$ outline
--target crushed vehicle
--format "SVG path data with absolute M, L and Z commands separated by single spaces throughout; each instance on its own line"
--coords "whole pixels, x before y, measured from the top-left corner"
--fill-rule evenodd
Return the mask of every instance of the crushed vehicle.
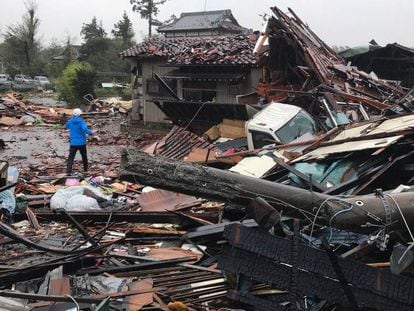
M 320 131 L 317 124 L 309 114 L 303 109 L 297 106 L 272 102 L 265 108 L 259 111 L 253 118 L 246 122 L 246 133 L 249 150 L 259 149 L 266 145 L 274 143 L 279 144 L 286 144 L 296 139 L 306 133 L 315 134 Z

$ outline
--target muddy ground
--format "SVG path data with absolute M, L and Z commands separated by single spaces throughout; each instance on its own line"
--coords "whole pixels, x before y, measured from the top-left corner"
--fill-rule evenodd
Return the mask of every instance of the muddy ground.
M 6 142 L 6 148 L 0 151 L 0 158 L 8 161 L 10 166 L 16 166 L 23 174 L 28 174 L 36 172 L 48 175 L 66 173 L 66 161 L 69 150 L 69 138 L 68 131 L 61 125 L 56 124 L 54 125 L 48 125 L 5 127 L 0 128 L 0 138 Z M 94 133 L 94 135 L 99 137 L 99 142 L 93 139 L 89 139 L 88 146 L 88 156 L 91 174 L 99 174 L 106 175 L 109 173 L 115 174 L 120 158 L 120 154 L 123 149 L 128 146 L 134 146 L 140 148 L 151 143 L 163 135 L 162 133 L 154 133 L 144 130 L 140 134 L 132 136 L 120 131 L 120 123 L 124 121 L 122 116 L 112 117 L 114 118 L 87 119 L 88 126 Z M 79 152 L 76 156 L 74 166 L 74 172 L 81 171 L 81 158 Z

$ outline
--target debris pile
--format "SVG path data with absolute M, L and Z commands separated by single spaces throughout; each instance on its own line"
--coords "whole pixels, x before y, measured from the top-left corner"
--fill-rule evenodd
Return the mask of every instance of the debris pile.
M 328 92 L 341 101 L 352 103 L 359 103 L 376 112 L 389 109 L 396 105 L 401 109 L 410 110 L 411 94 L 400 87 L 379 78 L 373 73 L 369 74 L 362 71 L 348 63 L 334 52 L 291 10 L 289 16 L 276 7 L 272 8 L 274 16 L 269 19 L 267 26 L 255 49 L 256 53 L 264 53 L 264 57 L 268 59 L 269 79 L 259 89 L 261 93 L 271 99 L 280 99 L 280 93 L 287 95 L 291 93 L 282 89 L 277 90 L 278 85 L 285 86 L 291 84 L 291 91 L 304 91 L 312 93 Z M 272 98 L 275 92 L 278 97 Z M 269 44 L 264 46 L 265 42 Z
M 26 166 L 20 177 L 5 164 L 0 167 L 0 194 L 8 190 L 12 197 L 1 210 L 0 303 L 21 310 L 47 310 L 76 308 L 80 310 L 322 310 L 412 310 L 414 306 L 414 261 L 412 224 L 414 220 L 413 162 L 414 114 L 411 110 L 412 91 L 358 70 L 338 56 L 291 11 L 289 16 L 275 7 L 273 13 L 253 53 L 252 40 L 240 37 L 218 38 L 183 44 L 187 39 L 155 39 L 136 46 L 130 53 L 150 50 L 155 55 L 170 57 L 172 48 L 182 51 L 179 62 L 243 62 L 246 57 L 266 58 L 267 79 L 257 88 L 268 103 L 247 120 L 234 120 L 219 114 L 220 121 L 200 136 L 177 124 L 162 138 L 154 134 L 143 135 L 135 140 L 104 128 L 105 119 L 94 125 L 106 136 L 90 146 L 105 148 L 92 167 L 91 176 L 64 176 L 59 170 L 65 159 L 55 152 L 56 164 L 47 157 L 42 166 Z M 12 97 L 20 114 L 29 110 Z M 6 103 L 3 110 L 10 112 L 13 106 Z
M 246 224 L 228 224 L 221 235 L 205 234 L 198 242 L 226 239 L 227 243 L 216 256 L 219 268 L 223 269 L 232 288 L 227 294 L 233 300 L 244 303 L 243 308 L 258 310 L 410 310 L 414 307 L 412 257 L 414 238 L 412 233 L 413 165 L 413 131 L 412 90 L 403 88 L 397 83 L 380 79 L 373 73 L 364 73 L 338 56 L 291 10 L 289 16 L 276 8 L 272 8 L 273 14 L 254 50 L 266 63 L 267 77 L 256 89 L 267 103 L 249 120 L 231 120 L 236 126 L 229 131 L 220 131 L 230 121 L 223 119 L 199 137 L 187 132 L 188 128 L 175 127 L 165 138 L 143 153 L 128 149 L 122 155 L 120 179 L 197 197 L 225 203 L 223 213 L 225 219 L 230 215 L 254 219 L 256 225 L 251 228 Z
M 9 126 L 30 125 L 34 124 L 41 125 L 49 124 L 50 125 L 62 123 L 72 115 L 73 109 L 71 109 L 60 107 L 51 107 L 26 101 L 24 101 L 21 95 L 10 93 L 2 95 L 0 99 L 0 126 Z M 92 101 L 83 114 L 84 118 L 107 117 L 116 112 L 120 112 L 124 114 L 128 113 L 132 108 L 132 101 L 123 101 L 117 98 L 110 98 L 108 99 Z

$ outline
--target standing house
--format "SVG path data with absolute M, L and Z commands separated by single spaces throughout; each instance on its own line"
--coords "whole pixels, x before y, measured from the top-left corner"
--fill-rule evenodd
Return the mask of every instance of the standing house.
M 259 59 L 253 52 L 257 37 L 253 34 L 248 35 L 245 28 L 239 26 L 229 10 L 193 13 L 183 13 L 179 18 L 169 25 L 161 27 L 157 30 L 166 36 L 154 37 L 126 50 L 121 53 L 121 57 L 129 61 L 135 75 L 134 84 L 134 99 L 131 117 L 132 121 L 142 120 L 146 122 L 161 123 L 169 119 L 177 123 L 185 124 L 196 115 L 199 122 L 209 123 L 220 122 L 223 117 L 242 118 L 244 113 L 239 109 L 238 95 L 254 92 L 261 76 L 261 71 L 259 67 Z M 163 81 L 157 79 L 156 74 L 161 77 Z
M 236 34 L 240 34 L 248 30 L 240 26 L 232 14 L 230 10 L 218 10 L 216 11 L 193 12 L 187 13 L 182 13 L 179 18 L 174 20 L 170 24 L 161 26 L 156 30 L 163 35 L 168 38 L 175 37 L 189 37 L 212 36 L 219 36 Z

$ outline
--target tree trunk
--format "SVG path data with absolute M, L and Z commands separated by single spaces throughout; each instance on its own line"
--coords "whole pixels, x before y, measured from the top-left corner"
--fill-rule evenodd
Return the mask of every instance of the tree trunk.
M 151 0 L 149 2 L 149 14 L 148 18 L 149 22 L 148 29 L 149 38 L 151 38 L 152 34 L 152 19 L 153 9 L 152 11 L 153 5 L 153 1 Z
M 385 208 L 383 202 L 386 201 L 390 212 L 392 221 L 397 228 L 405 228 L 395 201 L 400 207 L 409 224 L 414 221 L 414 192 L 393 193 L 392 198 L 386 195 L 383 199 L 373 194 L 360 196 L 346 197 L 332 196 L 256 178 L 245 176 L 228 171 L 203 166 L 186 162 L 177 161 L 157 156 L 150 155 L 133 149 L 127 149 L 122 152 L 120 172 L 120 178 L 125 181 L 137 183 L 186 194 L 224 202 L 230 202 L 241 208 L 246 207 L 252 199 L 260 196 L 285 215 L 291 215 L 297 217 L 313 220 L 315 213 L 323 218 L 317 218 L 338 227 L 352 229 L 357 231 L 362 230 L 360 226 L 369 223 L 382 225 L 385 221 Z

